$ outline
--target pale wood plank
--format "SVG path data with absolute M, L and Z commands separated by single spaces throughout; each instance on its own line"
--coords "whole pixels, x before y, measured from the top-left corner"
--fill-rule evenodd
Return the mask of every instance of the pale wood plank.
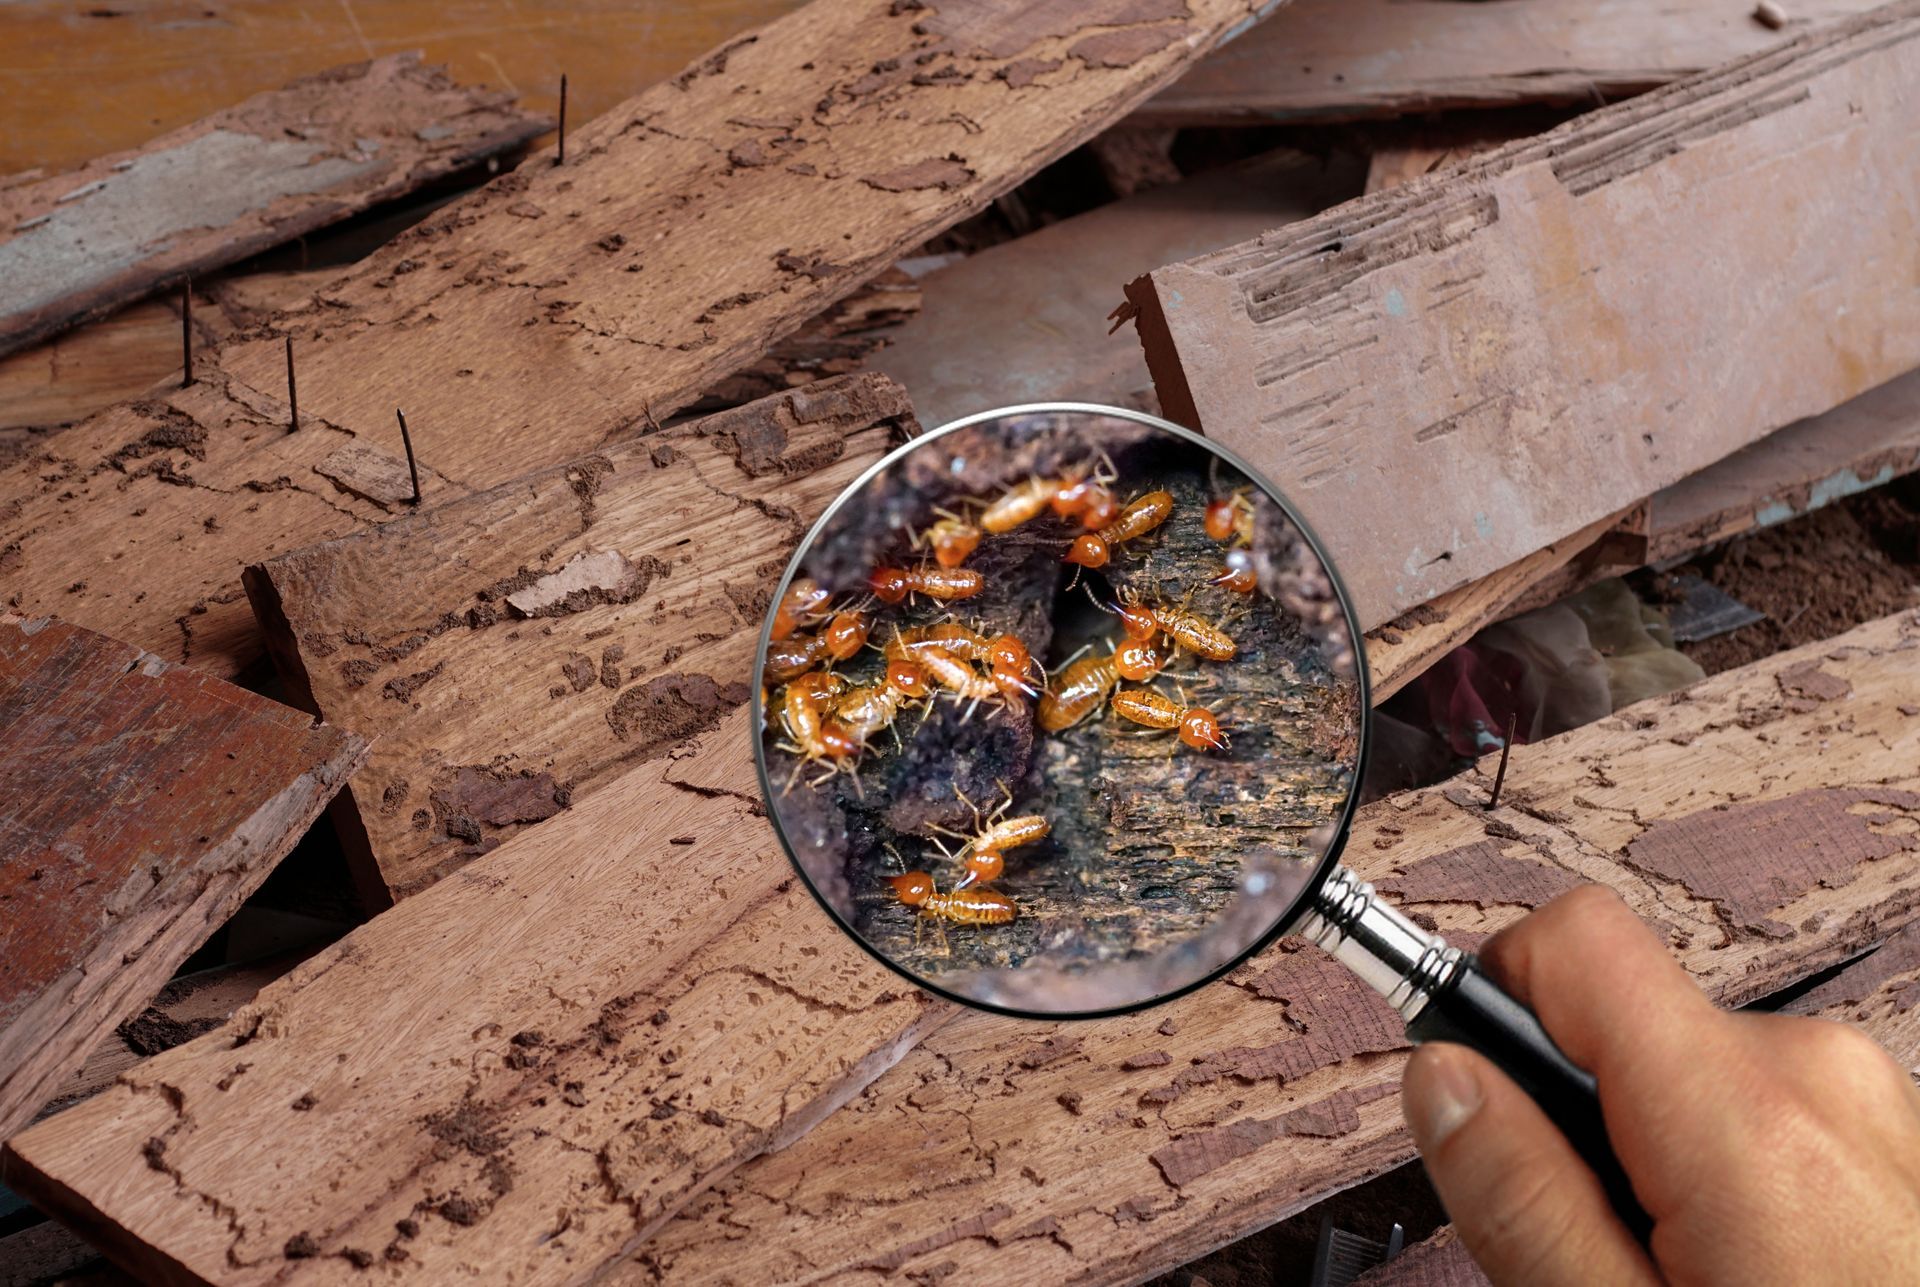
M 1404 1039 L 1395 1015 L 1351 976 L 1311 949 L 1284 942 L 1222 982 L 1156 1009 L 1117 1019 L 1050 1025 L 968 1013 L 947 1024 L 829 1121 L 784 1152 L 757 1160 L 693 1205 L 644 1248 L 620 1281 L 886 1281 L 919 1274 L 989 1282 L 1133 1281 L 1197 1256 L 1413 1156 L 1395 1099 Z M 1583 879 L 1612 885 L 1654 927 L 1712 996 L 1730 1006 L 1760 998 L 1897 932 L 1920 912 L 1920 720 L 1910 716 L 1920 614 L 1906 613 L 1627 709 L 1594 725 L 1514 750 L 1500 810 L 1482 810 L 1494 759 L 1446 786 L 1389 798 L 1363 809 L 1345 859 L 1410 911 L 1468 945 Z
M 0 864 L 0 1138 L 25 1124 L 115 1025 L 140 1009 L 191 952 L 209 937 L 272 870 L 365 756 L 366 741 L 293 710 L 67 623 L 0 616 Z
M 1907 278 L 1920 218 L 1920 170 L 1911 164 L 1911 86 L 1920 75 L 1920 6 L 1905 0 L 1723 67 L 1225 251 L 1158 271 L 1128 287 L 1163 408 L 1174 418 L 1203 426 L 1289 490 L 1347 575 L 1366 627 L 1504 565 L 1719 459 L 1777 427 L 1822 412 L 1920 364 L 1920 295 L 1887 285 Z M 1380 478 L 1394 478 L 1395 499 L 1380 496 Z

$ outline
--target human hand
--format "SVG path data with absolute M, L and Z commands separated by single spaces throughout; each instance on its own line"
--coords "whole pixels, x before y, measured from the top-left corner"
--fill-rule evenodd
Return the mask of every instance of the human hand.
M 1484 969 L 1534 1011 L 1567 1056 L 1596 1076 L 1606 1129 L 1638 1198 L 1655 1222 L 1649 1250 L 1639 1247 L 1611 1211 L 1599 1184 L 1544 1113 L 1488 1060 L 1457 1044 L 1432 1043 L 1415 1050 L 1403 1083 L 1406 1116 L 1433 1182 L 1464 1243 L 1496 1284 L 1920 1283 L 1920 1093 L 1893 1060 L 1866 1036 L 1839 1023 L 1779 1015 L 1717 1010 L 1618 896 L 1596 886 L 1566 894 L 1488 941 L 1480 952 Z

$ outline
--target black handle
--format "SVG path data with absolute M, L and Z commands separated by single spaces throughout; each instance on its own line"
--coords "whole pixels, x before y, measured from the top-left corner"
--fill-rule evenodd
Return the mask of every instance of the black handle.
M 1413 1042 L 1449 1041 L 1470 1047 L 1493 1061 L 1540 1105 L 1599 1178 L 1616 1212 L 1643 1247 L 1652 1233 L 1652 1221 L 1637 1200 L 1606 1134 L 1594 1077 L 1567 1059 L 1528 1008 L 1512 997 L 1480 969 L 1476 958 L 1464 956 L 1450 981 L 1435 993 L 1406 1030 Z

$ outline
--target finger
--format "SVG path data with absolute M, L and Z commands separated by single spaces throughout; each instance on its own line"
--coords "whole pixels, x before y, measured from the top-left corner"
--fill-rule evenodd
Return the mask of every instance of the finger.
M 1639 1284 L 1659 1281 L 1646 1255 L 1612 1211 L 1599 1182 L 1540 1108 L 1492 1064 L 1471 1050 L 1446 1042 L 1419 1046 L 1409 1062 L 1403 1082 L 1403 1102 L 1407 1119 L 1439 1196 L 1469 1250 L 1495 1284 Z

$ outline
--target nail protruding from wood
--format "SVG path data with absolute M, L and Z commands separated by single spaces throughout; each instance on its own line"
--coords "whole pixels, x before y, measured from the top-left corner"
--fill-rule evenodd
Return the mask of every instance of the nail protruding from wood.
M 417 506 L 421 500 L 421 494 L 416 459 L 404 413 L 401 409 L 396 408 L 396 416 L 401 434 L 412 484 L 412 495 L 409 503 Z
M 183 279 L 181 297 L 183 368 L 182 389 L 194 385 L 192 334 L 191 301 L 192 297 L 191 278 Z
M 1758 23 L 1771 30 L 1781 30 L 1788 24 L 1789 18 L 1785 9 L 1775 0 L 1760 0 L 1753 12 L 1752 16 Z
M 1490 810 L 1496 807 L 1504 783 L 1512 746 L 1517 730 L 1518 711 L 1510 714 L 1504 743 L 1494 782 L 1486 808 Z
M 293 339 L 289 334 L 285 339 L 286 377 L 290 413 L 289 420 L 289 432 L 297 431 L 299 427 L 299 418 L 295 377 L 293 346 Z
M 567 96 L 568 88 L 567 76 L 563 73 L 560 79 L 556 165 L 564 165 L 565 157 Z

